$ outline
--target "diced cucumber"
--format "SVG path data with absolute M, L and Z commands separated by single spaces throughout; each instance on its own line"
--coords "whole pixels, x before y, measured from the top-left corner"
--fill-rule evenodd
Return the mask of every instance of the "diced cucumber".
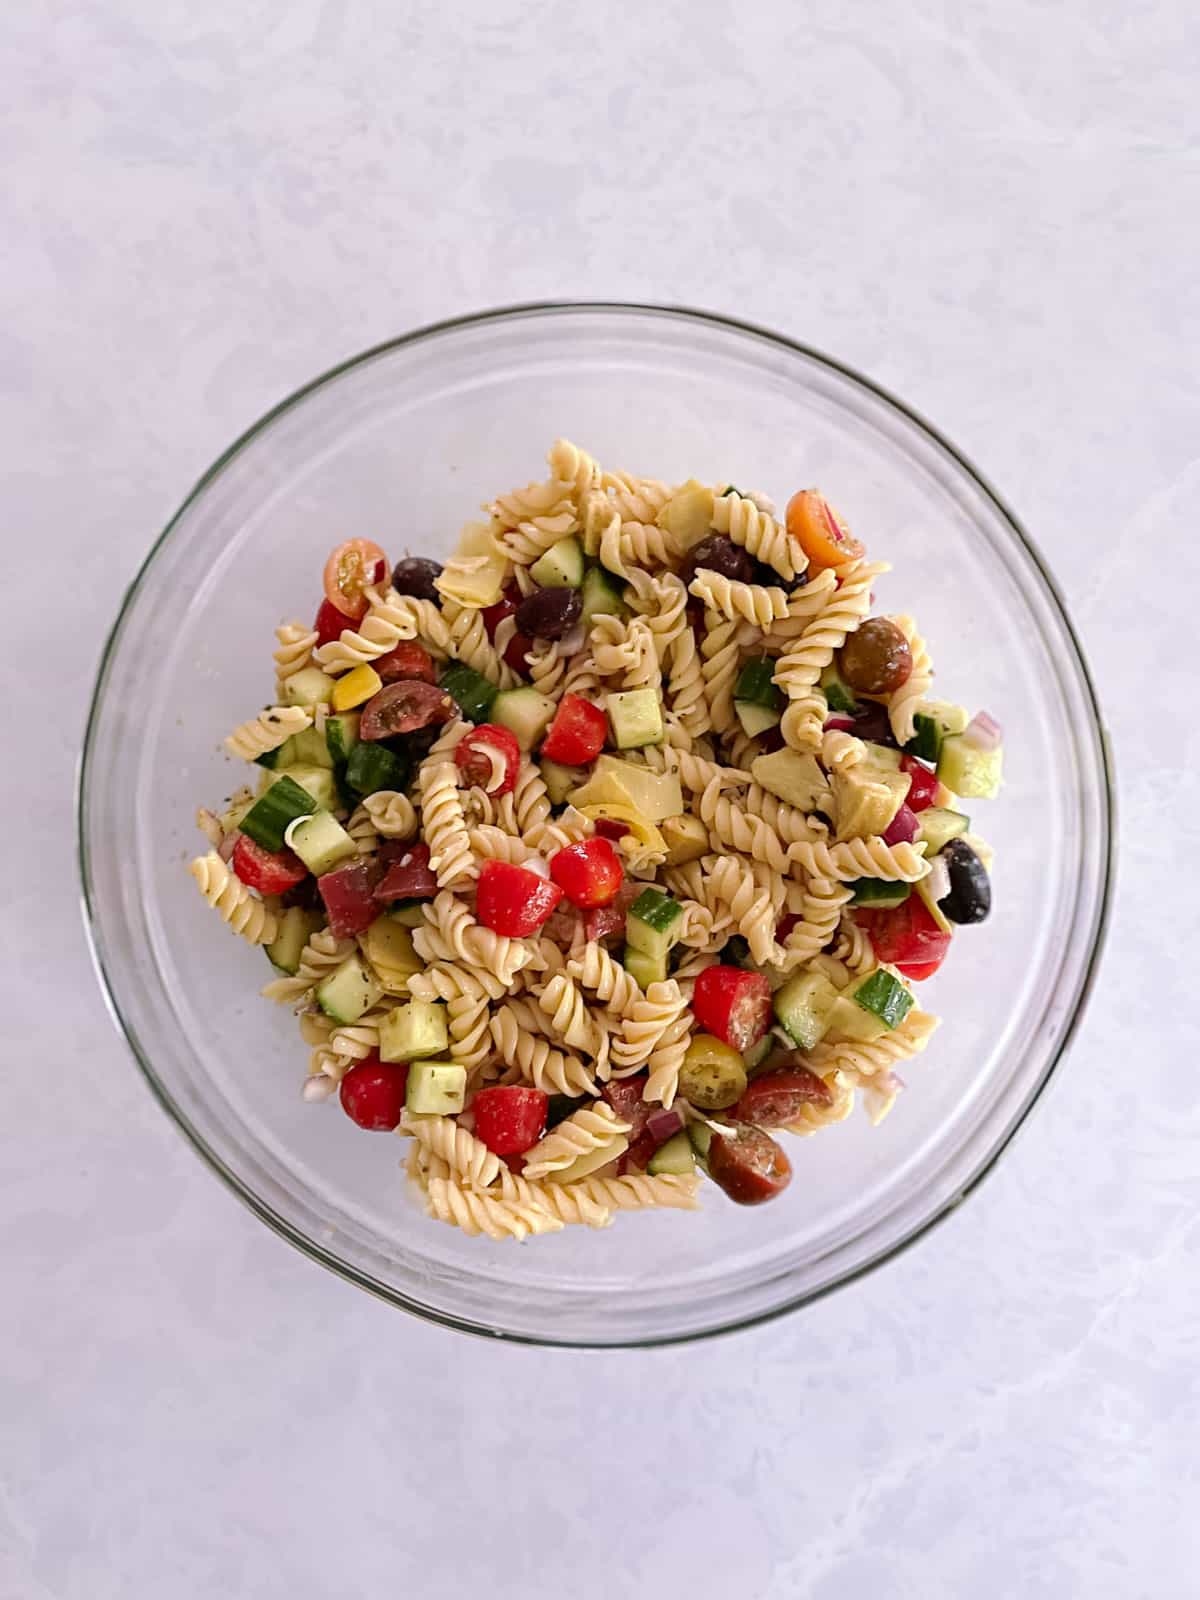
M 748 1050 L 742 1053 L 748 1077 L 752 1077 L 763 1067 L 779 1041 L 769 1032 Z
M 865 1011 L 873 1015 L 889 1029 L 893 1029 L 901 1023 L 914 1003 L 914 997 L 901 981 L 891 973 L 882 968 L 877 968 L 863 979 L 851 992 L 850 998 Z
M 345 712 L 364 704 L 382 689 L 384 683 L 371 664 L 363 663 L 338 679 L 335 684 L 330 703 L 335 712 Z
M 318 668 L 309 665 L 288 677 L 283 685 L 283 699 L 287 704 L 309 708 L 331 702 L 336 680 Z M 353 627 L 352 623 L 347 618 L 347 627 Z
M 345 765 L 359 740 L 359 712 L 350 711 L 328 717 L 325 724 L 325 739 L 329 758 L 336 767 Z
M 847 714 L 856 711 L 858 703 L 853 691 L 841 677 L 835 664 L 831 663 L 823 671 L 819 680 L 819 686 L 824 694 L 830 712 Z
M 740 701 L 734 701 L 734 710 L 744 731 L 749 738 L 755 738 L 769 729 L 778 725 L 781 719 L 781 712 L 761 705 Z
M 668 847 L 666 865 L 680 865 L 698 859 L 709 851 L 709 838 L 707 828 L 699 817 L 685 813 L 677 816 L 662 819 L 660 831 Z
M 968 831 L 971 819 L 960 813 L 943 807 L 929 807 L 918 813 L 918 841 L 927 844 L 926 859 L 933 859 L 950 839 Z
M 414 974 L 422 969 L 423 963 L 415 953 L 410 929 L 392 912 L 378 917 L 369 925 L 362 940 L 366 956 L 386 977 Z
M 340 862 L 355 857 L 357 853 L 355 841 L 335 818 L 328 811 L 320 811 L 294 824 L 291 829 L 286 841 L 313 874 L 318 876 L 329 871 Z
M 746 661 L 738 677 L 734 692 L 734 700 L 754 704 L 777 711 L 782 708 L 784 696 L 772 679 L 777 662 L 771 657 L 754 657 Z
M 798 1048 L 805 1050 L 813 1048 L 825 1034 L 838 997 L 838 991 L 831 981 L 821 973 L 801 973 L 789 980 L 772 996 L 776 1017 Z
M 914 716 L 914 735 L 905 748 L 908 753 L 933 764 L 938 763 L 944 738 L 948 735 L 963 733 L 968 724 L 968 713 L 964 707 L 944 702 L 922 702 Z
M 588 774 L 586 769 L 568 767 L 544 758 L 539 763 L 543 780 L 552 805 L 562 805 L 586 782 Z
M 654 888 L 646 888 L 635 900 L 627 913 L 626 926 L 626 940 L 628 945 L 650 956 L 665 958 L 677 936 L 683 920 L 682 907 L 671 897 Z
M 846 994 L 839 994 L 831 1011 L 826 1032 L 860 1042 L 870 1043 L 885 1035 L 888 1030 L 882 1021 L 872 1013 L 860 1007 Z
M 420 927 L 424 924 L 425 920 L 422 907 L 425 902 L 418 900 L 397 901 L 391 908 L 389 914 L 392 920 L 406 928 L 413 929 Z
M 240 829 L 265 850 L 276 852 L 284 848 L 284 834 L 289 825 L 299 818 L 312 815 L 317 807 L 311 794 L 290 776 L 278 778 L 255 802 L 241 820 Z
M 380 1023 L 380 1059 L 385 1062 L 410 1062 L 418 1059 L 435 1057 L 448 1049 L 449 1041 L 445 1005 L 440 1002 L 414 999 L 393 1009 Z
M 279 769 L 288 769 L 297 766 L 332 768 L 333 758 L 329 750 L 326 733 L 314 727 L 309 727 L 291 736 L 286 744 L 287 757 L 279 763 Z
M 343 1025 L 353 1024 L 382 997 L 383 992 L 356 951 L 316 987 L 315 996 L 318 1005 L 323 1012 L 335 1021 Z
M 311 934 L 321 927 L 324 919 L 319 913 L 305 910 L 297 906 L 291 906 L 282 913 L 276 939 L 266 947 L 266 952 L 273 966 L 287 975 L 295 975 L 299 967 L 302 952 Z
M 598 565 L 589 567 L 583 578 L 581 594 L 582 602 L 582 626 L 587 630 L 597 615 L 611 615 L 621 618 L 628 614 L 629 609 L 623 598 L 623 585 L 606 569 Z
M 695 1155 L 686 1131 L 682 1129 L 658 1147 L 648 1163 L 646 1170 L 653 1175 L 667 1174 L 678 1175 L 691 1174 L 695 1168 Z
M 903 753 L 899 749 L 870 741 L 864 741 L 866 753 L 864 765 L 869 765 L 877 770 L 900 772 Z
M 868 906 L 872 909 L 894 909 L 906 901 L 911 891 L 911 885 L 907 883 L 865 878 L 852 881 L 852 904 Z
M 553 718 L 557 708 L 555 701 L 530 686 L 526 686 L 496 693 L 491 709 L 491 720 L 514 733 L 522 750 L 529 751 L 538 742 Z
M 310 795 L 317 809 L 333 810 L 338 802 L 337 788 L 332 769 L 327 766 L 299 764 L 280 770 L 279 776 L 288 778 Z
M 439 684 L 456 702 L 463 717 L 477 723 L 487 720 L 498 693 L 498 687 L 488 679 L 464 663 L 454 662 L 443 671 Z
M 295 736 L 290 736 L 282 744 L 271 750 L 266 751 L 254 758 L 254 764 L 268 770 L 273 770 L 280 764 L 281 760 L 286 764 L 287 754 Z
M 649 745 L 661 743 L 664 732 L 661 697 L 653 688 L 645 688 L 606 694 L 606 708 L 617 748 L 624 750 L 640 748 Z
M 713 1134 L 712 1130 L 705 1121 L 692 1121 L 687 1126 L 686 1131 L 689 1141 L 697 1155 L 703 1160 L 707 1157 Z
M 530 574 L 538 585 L 549 588 L 579 588 L 584 579 L 584 552 L 578 540 L 572 536 L 567 536 L 552 546 L 530 567 Z
M 937 766 L 937 775 L 940 781 L 956 794 L 968 798 L 994 798 L 999 791 L 1002 779 L 1003 747 L 999 745 L 992 749 L 981 748 L 966 734 L 949 735 L 944 739 Z
M 421 1115 L 453 1115 L 464 1110 L 467 1068 L 449 1061 L 417 1060 L 410 1065 L 406 1087 L 406 1109 L 411 1113 Z
M 627 944 L 622 952 L 621 961 L 626 970 L 644 990 L 652 983 L 666 981 L 668 975 L 667 954 L 650 955 Z
M 411 773 L 411 762 L 382 743 L 361 741 L 353 746 L 344 773 L 345 783 L 354 794 L 362 798 L 381 790 L 405 790 Z

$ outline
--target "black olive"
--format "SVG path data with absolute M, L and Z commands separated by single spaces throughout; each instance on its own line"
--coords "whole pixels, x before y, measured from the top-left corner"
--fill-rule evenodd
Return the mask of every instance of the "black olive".
M 754 578 L 755 562 L 748 552 L 723 535 L 714 534 L 699 542 L 691 551 L 682 573 L 685 583 L 690 584 L 698 569 L 707 569 L 733 581 L 750 582 Z
M 579 591 L 571 588 L 541 588 L 528 595 L 521 603 L 514 615 L 518 632 L 532 639 L 558 640 L 565 636 L 580 618 L 582 611 L 582 599 Z
M 981 860 L 972 848 L 961 839 L 956 838 L 948 842 L 940 854 L 947 864 L 951 891 L 938 902 L 939 908 L 950 921 L 962 925 L 982 922 L 988 916 L 991 906 L 991 888 L 988 874 Z
M 392 585 L 399 594 L 432 601 L 438 604 L 440 596 L 434 582 L 441 574 L 443 569 L 441 564 L 431 559 L 414 557 L 408 557 L 398 562 L 393 570 Z
M 852 715 L 853 725 L 850 731 L 857 737 L 865 741 L 882 745 L 891 748 L 899 748 L 898 742 L 894 736 L 886 706 L 864 701 Z

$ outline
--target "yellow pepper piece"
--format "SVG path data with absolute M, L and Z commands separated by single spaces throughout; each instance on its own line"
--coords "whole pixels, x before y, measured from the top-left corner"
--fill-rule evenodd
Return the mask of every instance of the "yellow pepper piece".
M 624 823 L 631 834 L 650 851 L 666 853 L 667 846 L 660 831 L 632 807 L 613 803 L 586 805 L 580 808 L 582 814 L 594 821 L 601 818 Z
M 364 664 L 355 668 L 337 680 L 331 695 L 332 708 L 336 712 L 342 712 L 364 704 L 383 688 L 382 680 L 370 665 Z

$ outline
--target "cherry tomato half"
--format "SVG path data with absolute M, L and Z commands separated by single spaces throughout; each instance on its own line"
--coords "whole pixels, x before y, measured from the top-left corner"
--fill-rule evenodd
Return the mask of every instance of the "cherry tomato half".
M 539 1141 L 545 1128 L 549 1099 L 545 1092 L 532 1087 L 512 1085 L 480 1089 L 470 1105 L 475 1119 L 475 1135 L 495 1154 L 505 1156 L 523 1153 Z
M 567 766 L 584 766 L 594 761 L 603 748 L 607 734 L 607 718 L 603 710 L 578 695 L 566 694 L 561 701 L 542 746 L 542 754 L 545 758 Z
M 495 798 L 510 793 L 515 787 L 521 756 L 519 743 L 511 730 L 497 724 L 483 723 L 464 736 L 455 749 L 455 762 L 465 787 L 479 786 Z M 493 756 L 499 759 L 499 781 L 495 782 L 497 769 Z
M 914 812 L 919 812 L 936 804 L 936 799 L 940 786 L 936 773 L 916 758 L 908 754 L 902 754 L 899 769 L 910 776 L 911 782 L 905 804 Z
M 797 1066 L 767 1072 L 752 1082 L 729 1114 L 733 1119 L 764 1128 L 783 1127 L 797 1120 L 806 1104 L 831 1105 L 833 1097 L 831 1089 L 820 1076 L 808 1068 Z
M 809 489 L 799 491 L 789 500 L 786 511 L 787 532 L 798 541 L 808 558 L 812 570 L 841 567 L 861 558 L 865 552 L 863 544 L 852 535 L 819 491 Z
M 770 1027 L 773 1015 L 770 983 L 764 975 L 731 966 L 716 965 L 701 972 L 696 980 L 693 997 L 693 1011 L 700 1028 L 740 1053 L 748 1050 L 762 1039 Z
M 479 922 L 492 931 L 506 937 L 526 937 L 537 931 L 546 921 L 562 898 L 562 891 L 555 885 L 529 869 L 501 861 L 489 860 L 482 865 L 477 888 L 476 912 Z
M 942 957 L 927 962 L 911 963 L 897 963 L 897 969 L 907 978 L 913 981 L 923 981 L 933 976 L 939 969 L 944 958 L 944 952 Z
M 942 960 L 951 941 L 951 935 L 940 928 L 922 898 L 914 892 L 901 906 L 889 910 L 859 911 L 855 918 L 867 932 L 878 960 L 887 963 L 921 965 Z
M 385 579 L 389 569 L 387 558 L 381 547 L 369 540 L 354 539 L 342 543 L 331 552 L 324 569 L 323 582 L 326 599 L 338 610 L 352 620 L 361 619 L 368 607 L 366 588 Z
M 342 631 L 353 626 L 352 620 L 327 599 L 321 602 L 314 623 L 314 628 L 317 634 L 317 646 L 321 647 L 338 639 Z
M 373 1052 L 348 1071 L 340 1083 L 340 1100 L 343 1110 L 359 1126 L 370 1131 L 393 1131 L 398 1125 L 405 1107 L 408 1065 L 382 1062 L 377 1052 Z
M 433 660 L 428 651 L 415 641 L 402 641 L 390 651 L 370 662 L 383 684 L 404 680 L 419 680 L 432 684 L 436 683 L 437 673 Z
M 624 875 L 621 861 L 609 839 L 592 837 L 567 846 L 554 854 L 549 863 L 551 876 L 575 906 L 585 909 L 607 906 L 615 900 L 622 884 Z
M 300 859 L 289 849 L 274 852 L 268 851 L 244 834 L 239 834 L 232 853 L 231 866 L 237 877 L 248 886 L 268 895 L 282 894 L 298 885 L 308 874 L 308 870 Z
M 359 724 L 359 738 L 365 741 L 377 741 L 448 721 L 456 712 L 456 704 L 446 691 L 433 684 L 412 678 L 386 684 L 363 707 Z

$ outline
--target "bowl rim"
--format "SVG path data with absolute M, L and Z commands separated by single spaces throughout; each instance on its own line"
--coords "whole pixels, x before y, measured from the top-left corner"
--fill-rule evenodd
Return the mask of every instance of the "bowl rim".
M 849 1285 L 906 1251 L 954 1212 L 992 1172 L 1046 1090 L 1071 1045 L 1091 997 L 1110 928 L 1116 860 L 1116 793 L 1112 749 L 1089 664 L 1057 583 L 1035 541 L 993 485 L 968 456 L 923 415 L 881 383 L 820 349 L 760 324 L 714 311 L 665 302 L 606 300 L 544 300 L 491 307 L 424 324 L 353 354 L 299 387 L 262 414 L 223 451 L 193 485 L 149 548 L 125 591 L 102 648 L 91 695 L 75 784 L 76 850 L 84 930 L 93 965 L 109 1014 L 158 1103 L 204 1162 L 258 1219 L 309 1258 L 387 1303 L 442 1327 L 518 1345 L 583 1349 L 642 1349 L 691 1343 L 764 1325 Z M 91 877 L 85 814 L 99 708 L 122 624 L 158 552 L 193 505 L 244 450 L 279 419 L 323 387 L 379 357 L 455 331 L 512 321 L 582 315 L 634 314 L 700 324 L 747 336 L 801 356 L 854 383 L 896 412 L 949 456 L 991 505 L 1038 572 L 1070 646 L 1096 738 L 1104 792 L 1098 797 L 1104 838 L 1099 862 L 1103 872 L 1078 993 L 1055 1049 L 1022 1106 L 996 1134 L 991 1147 L 970 1176 L 929 1215 L 870 1257 L 818 1286 L 803 1291 L 766 1310 L 701 1329 L 635 1338 L 560 1338 L 493 1327 L 421 1303 L 334 1254 L 274 1210 L 205 1141 L 156 1072 L 127 1026 L 101 952 Z

